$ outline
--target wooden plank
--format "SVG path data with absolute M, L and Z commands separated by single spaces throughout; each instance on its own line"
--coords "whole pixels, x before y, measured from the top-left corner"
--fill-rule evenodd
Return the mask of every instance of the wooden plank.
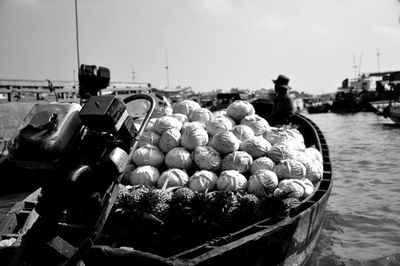
M 59 236 L 56 236 L 45 244 L 49 247 L 59 255 L 65 259 L 68 259 L 72 257 L 75 253 L 77 249 Z
M 0 231 L 1 235 L 0 236 L 0 240 L 7 239 L 7 235 L 10 234 L 14 233 L 14 232 L 18 225 L 16 216 L 13 214 L 8 214 L 6 218 L 0 223 Z

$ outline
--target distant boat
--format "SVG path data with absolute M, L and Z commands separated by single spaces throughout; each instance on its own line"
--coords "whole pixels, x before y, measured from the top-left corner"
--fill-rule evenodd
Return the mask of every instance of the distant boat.
M 347 79 L 343 80 L 342 84 L 337 90 L 332 105 L 332 112 L 339 113 L 345 113 L 365 111 L 374 111 L 369 103 L 369 102 L 381 100 L 388 100 L 393 99 L 395 92 L 393 88 L 396 83 L 400 81 L 400 71 L 391 71 L 387 72 L 363 73 L 359 77 L 352 79 Z
M 385 118 L 389 118 L 394 122 L 397 124 L 400 124 L 400 101 L 398 100 L 391 100 L 389 101 L 378 101 L 370 102 L 371 107 L 373 108 L 376 114 L 380 116 L 384 116 Z
M 327 103 L 324 104 L 315 106 L 310 106 L 306 107 L 309 114 L 318 113 L 326 113 L 330 111 L 331 109 L 331 105 Z
M 397 105 L 393 105 L 386 107 L 388 108 L 384 110 L 384 117 L 385 115 L 385 110 L 387 110 L 386 112 L 388 116 L 391 120 L 397 124 L 400 124 L 400 102 L 397 102 Z
M 318 98 L 310 98 L 305 101 L 305 107 L 307 110 L 309 114 L 318 113 L 326 113 L 330 111 L 332 106 L 332 102 L 324 99 Z

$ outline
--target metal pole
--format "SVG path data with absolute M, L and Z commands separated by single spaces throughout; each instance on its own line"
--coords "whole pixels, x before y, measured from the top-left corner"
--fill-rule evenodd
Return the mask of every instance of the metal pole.
M 75 87 L 75 76 L 76 70 L 73 70 L 73 83 Z
M 380 72 L 380 53 L 378 48 L 377 51 L 377 58 L 378 68 L 378 72 Z
M 77 53 L 77 58 L 78 68 L 78 72 L 79 74 L 80 64 L 79 47 L 79 36 L 78 27 L 79 29 L 78 24 L 78 13 L 77 4 L 77 0 L 75 0 L 75 10 L 76 26 L 76 37 Z
M 361 51 L 359 63 L 358 74 L 360 77 L 361 73 L 361 64 L 363 55 L 363 51 Z

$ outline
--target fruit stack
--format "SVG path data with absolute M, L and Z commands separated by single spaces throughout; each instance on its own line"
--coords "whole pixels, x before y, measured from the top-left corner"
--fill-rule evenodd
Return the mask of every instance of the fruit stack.
M 301 133 L 295 128 L 287 126 L 278 128 L 271 127 L 267 120 L 255 114 L 253 106 L 245 101 L 235 101 L 224 110 L 213 113 L 191 100 L 184 100 L 174 105 L 172 114 L 151 119 L 131 158 L 131 163 L 122 180 L 121 191 L 116 203 L 114 213 L 133 223 L 144 220 L 154 228 L 149 231 L 165 232 L 168 239 L 181 239 L 188 234 L 192 236 L 195 232 L 222 234 L 244 225 L 248 225 L 260 219 L 281 213 L 297 205 L 305 198 L 313 193 L 315 186 L 323 176 L 323 162 L 321 153 L 313 147 L 306 147 Z

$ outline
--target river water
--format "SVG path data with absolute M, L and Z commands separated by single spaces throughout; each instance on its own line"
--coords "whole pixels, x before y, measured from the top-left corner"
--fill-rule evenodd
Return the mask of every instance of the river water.
M 312 114 L 306 115 L 320 127 L 328 143 L 333 171 L 333 188 L 328 202 L 324 226 L 316 247 L 308 265 L 400 265 L 400 126 L 393 123 L 388 119 L 377 117 L 372 113 L 339 114 L 331 113 L 324 114 Z
M 316 265 L 328 266 L 345 265 L 361 265 L 376 266 L 383 265 L 400 265 L 400 126 L 393 124 L 390 120 L 378 117 L 371 113 L 341 114 L 327 113 L 325 114 L 305 114 L 319 126 L 325 137 L 329 147 L 333 171 L 333 188 L 328 202 L 325 222 L 315 249 L 309 261 L 307 266 Z M 0 219 L 16 201 L 24 198 L 27 194 L 13 194 L 0 197 Z

